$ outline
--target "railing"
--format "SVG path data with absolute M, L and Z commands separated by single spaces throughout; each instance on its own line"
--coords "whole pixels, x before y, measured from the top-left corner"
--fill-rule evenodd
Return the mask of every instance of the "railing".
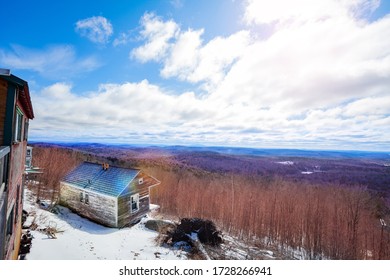
M 5 225 L 6 227 L 7 201 L 7 186 L 8 164 L 8 155 L 10 151 L 10 147 L 0 147 L 0 259 L 4 259 L 4 253 L 6 241 L 6 230 Z

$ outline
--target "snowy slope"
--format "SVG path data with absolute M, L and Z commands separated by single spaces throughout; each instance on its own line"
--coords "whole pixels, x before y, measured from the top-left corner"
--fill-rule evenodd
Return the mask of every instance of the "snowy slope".
M 143 224 L 144 220 L 130 228 L 118 229 L 109 228 L 99 225 L 81 217 L 71 212 L 66 208 L 62 207 L 58 207 L 58 214 L 54 214 L 40 208 L 33 202 L 35 199 L 30 191 L 26 190 L 24 209 L 31 214 L 28 220 L 32 221 L 35 216 L 35 222 L 39 227 L 31 232 L 34 237 L 30 253 L 26 255 L 26 259 L 33 260 L 50 260 L 54 259 L 65 260 L 93 260 L 98 259 L 121 260 L 131 260 L 135 259 L 142 260 L 168 259 L 173 260 L 186 259 L 186 253 L 180 250 L 173 250 L 155 245 L 154 239 L 157 235 L 156 232 L 146 229 Z M 47 227 L 54 227 L 60 232 L 56 234 L 57 239 L 53 239 L 43 232 L 39 230 Z

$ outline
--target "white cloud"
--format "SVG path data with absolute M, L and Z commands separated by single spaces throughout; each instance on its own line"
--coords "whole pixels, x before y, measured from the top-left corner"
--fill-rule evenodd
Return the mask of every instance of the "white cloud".
M 236 61 L 245 51 L 249 43 L 250 39 L 249 32 L 245 31 L 238 32 L 228 37 L 216 37 L 203 46 L 201 37 L 204 31 L 202 30 L 189 30 L 185 32 L 182 32 L 172 48 L 169 56 L 164 62 L 164 66 L 161 71 L 161 75 L 166 78 L 173 77 L 177 77 L 181 80 L 188 81 L 192 83 L 204 82 L 206 89 L 211 90 L 212 87 L 222 81 L 232 63 Z
M 131 55 L 134 58 L 144 63 L 150 61 L 155 61 L 160 62 L 164 65 L 161 71 L 161 76 L 165 78 L 176 77 L 181 80 L 196 83 L 203 82 L 205 88 L 210 89 L 223 79 L 228 69 L 234 61 L 242 55 L 250 40 L 250 35 L 248 31 L 241 31 L 228 37 L 217 37 L 204 44 L 202 38 L 204 31 L 203 29 L 195 30 L 189 29 L 183 32 L 173 20 L 165 21 L 153 14 L 145 14 L 141 20 L 142 29 L 141 34 L 141 38 L 145 40 L 145 44 L 132 50 Z
M 101 85 L 97 91 L 81 96 L 73 93 L 71 85 L 63 83 L 57 83 L 45 88 L 34 96 L 34 108 L 36 115 L 32 130 L 36 137 L 40 137 L 48 131 L 62 131 L 67 134 L 79 131 L 89 134 L 99 134 L 104 135 L 106 131 L 117 131 L 120 135 L 132 132 L 145 132 L 145 127 L 149 131 L 161 133 L 170 127 L 171 123 L 186 121 L 190 119 L 196 119 L 205 109 L 200 107 L 200 102 L 192 92 L 184 93 L 179 96 L 173 96 L 163 91 L 158 87 L 145 80 L 138 83 L 112 84 Z M 159 125 L 150 125 L 157 121 Z
M 49 46 L 42 50 L 32 49 L 17 45 L 13 45 L 11 51 L 1 50 L 0 48 L 0 63 L 7 67 L 13 69 L 30 70 L 38 73 L 45 77 L 59 79 L 88 71 L 92 71 L 100 66 L 100 64 L 96 58 L 92 56 L 81 58 L 78 57 L 73 47 L 69 45 L 61 45 Z
M 357 99 L 369 96 L 380 96 L 388 94 L 390 87 L 390 40 L 382 36 L 390 30 L 390 18 L 386 17 L 372 23 L 362 23 L 347 16 L 340 16 L 325 21 L 309 22 L 298 25 L 292 24 L 281 27 L 277 30 L 267 39 L 259 39 L 252 43 L 232 67 L 227 75 L 212 95 L 216 102 L 223 104 L 254 103 L 261 107 L 277 107 L 286 114 L 294 114 L 314 108 L 324 108 L 336 106 L 352 99 Z
M 131 56 L 143 62 L 152 61 L 158 61 L 162 59 L 166 54 L 171 44 L 170 42 L 172 38 L 176 37 L 179 30 L 178 25 L 172 20 L 164 22 L 161 18 L 152 13 L 147 13 L 142 17 L 141 22 L 142 29 L 140 33 L 142 39 L 146 41 L 144 45 L 135 49 L 131 52 Z
M 169 57 L 164 61 L 164 67 L 161 72 L 164 77 L 170 77 L 177 76 L 182 79 L 185 80 L 187 76 L 191 74 L 198 60 L 199 48 L 202 42 L 200 38 L 204 30 L 188 30 L 188 31 L 181 33 L 174 45 L 172 47 L 170 51 Z
M 118 37 L 114 39 L 113 44 L 114 48 L 115 47 L 122 45 L 126 45 L 130 39 L 130 35 L 127 33 L 120 33 Z
M 342 17 L 346 18 L 347 17 L 360 18 L 365 15 L 373 12 L 379 5 L 380 0 L 318 0 L 314 1 L 308 0 L 276 0 L 272 1 L 262 0 L 249 0 L 248 5 L 245 12 L 244 19 L 247 23 L 264 24 L 279 24 L 283 25 L 288 24 L 315 22 Z
M 104 44 L 108 42 L 110 37 L 113 33 L 113 28 L 111 23 L 105 17 L 99 16 L 92 17 L 77 21 L 75 29 L 80 35 L 87 38 L 94 43 Z

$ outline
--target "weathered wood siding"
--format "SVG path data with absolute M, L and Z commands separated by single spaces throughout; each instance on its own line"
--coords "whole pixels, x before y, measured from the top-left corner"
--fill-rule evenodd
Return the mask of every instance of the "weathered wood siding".
M 119 197 L 118 200 L 118 227 L 124 227 L 132 224 L 138 221 L 139 220 L 149 212 L 149 196 L 146 196 L 142 197 L 140 193 L 139 205 L 139 209 L 136 213 L 131 213 L 131 211 L 130 198 L 132 194 L 127 194 L 127 195 Z
M 150 196 L 149 189 L 150 187 L 158 182 L 151 177 L 140 171 L 136 177 L 127 188 L 123 191 L 121 195 L 118 199 L 118 227 L 122 227 L 127 226 L 137 221 L 144 216 L 149 212 L 149 207 L 150 201 L 149 194 Z M 137 193 L 139 194 L 139 209 L 136 213 L 131 213 L 130 197 Z M 142 182 L 140 185 L 139 181 L 142 177 Z
M 67 207 L 76 212 L 82 216 L 88 218 L 101 224 L 106 226 L 113 227 L 117 227 L 117 200 L 116 198 L 98 194 L 98 193 L 91 192 L 79 189 L 61 182 L 60 186 L 61 190 L 60 195 L 60 204 Z M 83 192 L 89 194 L 89 205 L 84 202 L 80 202 L 80 193 Z

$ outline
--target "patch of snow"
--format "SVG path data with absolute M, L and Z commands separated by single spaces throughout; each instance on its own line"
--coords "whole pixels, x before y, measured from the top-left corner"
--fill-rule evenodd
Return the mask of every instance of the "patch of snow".
M 30 253 L 26 255 L 26 259 L 33 260 L 94 260 L 98 259 L 119 260 L 126 260 L 130 259 L 139 260 L 168 259 L 172 260 L 187 259 L 185 251 L 179 250 L 174 250 L 156 245 L 155 240 L 158 233 L 144 228 L 145 218 L 139 223 L 129 228 L 117 229 L 104 227 L 89 220 L 81 217 L 64 207 L 56 206 L 58 214 L 52 213 L 40 208 L 34 201 L 32 193 L 26 189 L 25 202 L 24 209 L 30 213 L 30 215 L 35 217 L 35 222 L 39 227 L 35 230 L 31 230 L 31 234 L 34 236 Z M 55 239 L 51 238 L 44 232 L 39 230 L 50 226 L 56 228 Z
M 150 211 L 158 211 L 160 208 L 160 206 L 155 204 L 150 204 L 149 207 Z
M 275 162 L 283 165 L 292 165 L 295 163 L 292 161 L 282 161 L 280 162 Z
M 314 172 L 308 171 L 302 171 L 301 174 L 311 174 Z

